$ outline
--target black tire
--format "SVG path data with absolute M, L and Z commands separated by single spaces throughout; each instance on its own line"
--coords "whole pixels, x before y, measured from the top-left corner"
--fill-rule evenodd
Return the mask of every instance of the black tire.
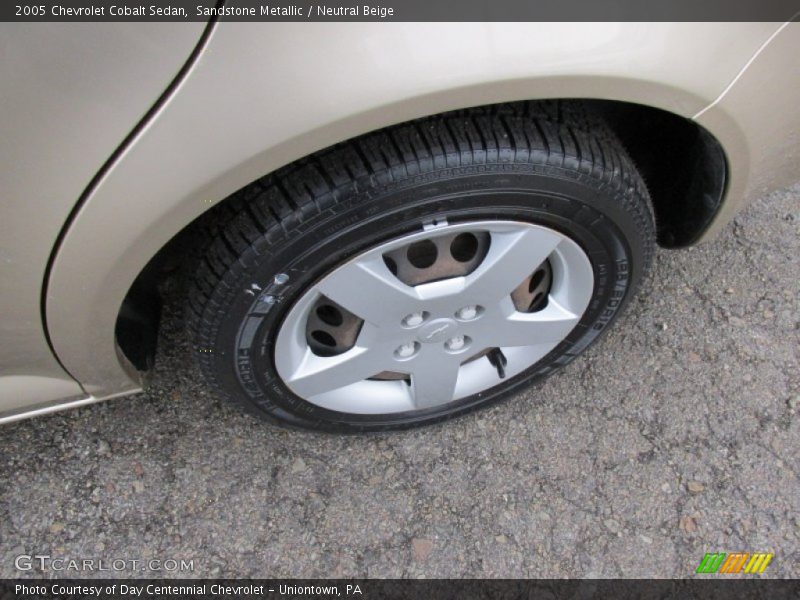
M 647 189 L 629 157 L 601 119 L 586 112 L 580 102 L 533 102 L 448 113 L 376 132 L 326 150 L 252 183 L 226 202 L 225 214 L 229 215 L 204 253 L 188 296 L 187 327 L 202 372 L 216 392 L 277 423 L 300 428 L 341 432 L 373 431 L 406 427 L 442 420 L 494 402 L 568 363 L 608 327 L 635 291 L 649 268 L 656 241 L 653 213 Z M 596 284 L 588 309 L 573 332 L 543 359 L 524 372 L 487 391 L 434 409 L 389 415 L 355 415 L 329 411 L 295 396 L 278 377 L 270 352 L 283 315 L 306 288 L 345 259 L 377 243 L 419 227 L 423 221 L 438 215 L 452 222 L 471 219 L 510 219 L 544 224 L 573 238 L 591 258 Z M 254 320 L 249 316 L 258 297 L 267 294 L 278 300 Z M 288 274 L 288 282 L 278 285 L 275 274 Z

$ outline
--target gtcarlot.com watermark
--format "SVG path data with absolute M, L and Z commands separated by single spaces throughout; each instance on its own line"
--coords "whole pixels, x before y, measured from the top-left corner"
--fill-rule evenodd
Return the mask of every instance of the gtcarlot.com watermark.
M 141 559 L 119 558 L 106 559 L 90 558 L 81 559 L 57 557 L 45 554 L 22 554 L 15 557 L 14 564 L 16 569 L 20 571 L 46 571 L 63 573 L 86 572 L 117 572 L 140 571 L 165 572 L 194 572 L 194 559 Z

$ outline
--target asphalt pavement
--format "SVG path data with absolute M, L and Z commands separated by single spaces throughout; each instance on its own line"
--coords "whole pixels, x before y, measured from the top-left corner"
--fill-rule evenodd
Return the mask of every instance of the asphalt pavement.
M 311 577 L 688 577 L 707 552 L 774 552 L 764 577 L 800 577 L 800 185 L 756 201 L 711 243 L 681 251 L 659 251 L 651 280 L 608 334 L 560 373 L 502 404 L 443 425 L 393 434 L 345 437 L 288 431 L 264 424 L 206 393 L 184 345 L 179 307 L 168 307 L 152 389 L 143 394 L 0 427 L 0 576 Z M 27 555 L 44 555 L 68 561 L 23 569 Z M 94 571 L 71 571 L 69 560 L 94 560 Z M 169 561 L 192 561 L 183 571 Z M 111 571 L 98 571 L 100 558 Z

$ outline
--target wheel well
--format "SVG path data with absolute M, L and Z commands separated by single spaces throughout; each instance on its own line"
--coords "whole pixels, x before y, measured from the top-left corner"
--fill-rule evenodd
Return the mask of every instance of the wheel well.
M 645 180 L 654 205 L 659 246 L 670 248 L 686 247 L 696 242 L 711 222 L 724 197 L 727 165 L 722 147 L 711 134 L 693 121 L 666 111 L 642 105 L 606 100 L 581 100 L 588 109 L 602 116 L 625 147 Z M 150 370 L 154 360 L 161 307 L 160 284 L 179 267 L 189 272 L 194 262 L 186 257 L 196 257 L 218 223 L 234 212 L 232 204 L 242 201 L 235 193 L 221 202 L 189 224 L 155 255 L 134 282 L 126 296 L 117 319 L 115 333 L 118 345 L 129 361 L 140 371 Z
M 602 113 L 627 150 L 646 182 L 655 209 L 659 245 L 666 248 L 678 248 L 693 245 L 708 227 L 721 204 L 724 196 L 727 176 L 727 163 L 721 145 L 708 131 L 693 121 L 659 109 L 627 103 L 607 101 L 591 101 L 597 110 Z

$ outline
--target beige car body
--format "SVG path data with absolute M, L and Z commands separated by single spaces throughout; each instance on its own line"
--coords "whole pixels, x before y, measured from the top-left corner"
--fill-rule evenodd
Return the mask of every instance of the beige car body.
M 800 23 L 291 23 L 9 24 L 2 24 L 0 178 L 3 182 L 0 234 L 0 423 L 140 391 L 143 377 L 127 360 L 115 340 L 115 324 L 124 298 L 139 273 L 173 236 L 213 205 L 256 178 L 315 151 L 375 129 L 448 110 L 507 101 L 554 98 L 606 99 L 655 107 L 696 121 L 717 139 L 727 159 L 726 195 L 700 241 L 714 237 L 749 200 L 797 180 L 800 163 Z

